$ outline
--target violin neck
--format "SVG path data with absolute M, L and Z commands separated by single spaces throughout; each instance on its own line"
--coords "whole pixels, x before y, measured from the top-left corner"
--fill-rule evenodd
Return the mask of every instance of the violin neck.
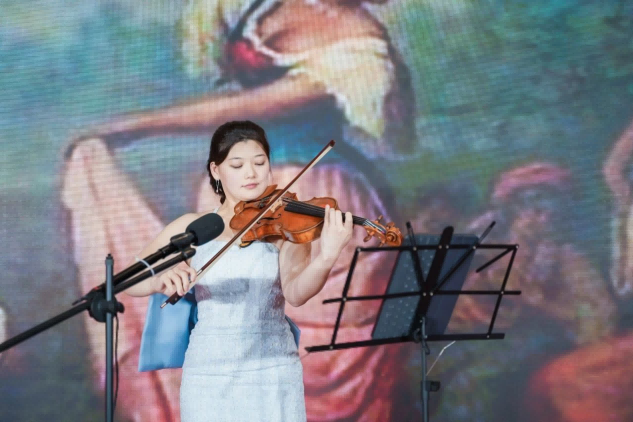
M 325 209 L 321 207 L 309 204 L 303 203 L 299 201 L 292 201 L 287 203 L 284 209 L 289 212 L 297 213 L 311 216 L 324 218 L 325 214 Z M 353 224 L 358 225 L 366 225 L 367 219 L 360 217 L 352 216 Z M 343 221 L 345 221 L 345 214 L 343 214 Z

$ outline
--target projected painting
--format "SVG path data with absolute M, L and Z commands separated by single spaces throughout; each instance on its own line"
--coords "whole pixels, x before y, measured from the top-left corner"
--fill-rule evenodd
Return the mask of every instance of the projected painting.
M 431 396 L 431 418 L 437 421 L 624 421 L 633 419 L 633 312 L 633 172 L 633 6 L 626 2 L 576 1 L 261 0 L 62 1 L 0 2 L 0 238 L 6 244 L 0 257 L 0 342 L 69 308 L 72 302 L 103 281 L 105 255 L 113 254 L 116 272 L 133 263 L 136 256 L 170 221 L 187 212 L 213 210 L 220 201 L 209 184 L 205 168 L 211 133 L 224 121 L 251 119 L 267 130 L 275 183 L 286 184 L 333 138 L 337 146 L 293 187 L 301 199 L 330 195 L 355 215 L 392 221 L 403 230 L 409 220 L 416 233 L 438 234 L 449 224 L 459 233 L 480 235 L 493 220 L 497 223 L 485 242 L 520 244 L 507 288 L 522 290 L 522 295 L 504 299 L 496 329 L 507 334 L 505 340 L 458 342 L 445 350 L 428 375 L 442 384 Z M 411 343 L 308 354 L 303 348 L 330 342 L 338 307 L 321 301 L 341 295 L 355 247 L 363 245 L 364 231 L 356 228 L 355 237 L 336 264 L 323 291 L 304 306 L 285 309 L 302 330 L 300 347 L 309 421 L 420 420 L 420 346 Z M 82 314 L 0 355 L 0 420 L 101 420 L 103 414 L 105 327 Z M 138 354 L 148 298 L 119 297 L 126 309 L 119 317 L 117 421 L 179 421 L 180 369 L 138 373 Z M 382 294 L 386 289 L 395 257 L 364 253 L 357 264 L 350 295 Z M 459 299 L 449 328 L 450 332 L 485 332 L 494 301 L 472 297 Z M 365 302 L 348 308 L 341 329 L 342 342 L 369 339 L 380 303 Z M 466 279 L 471 289 L 498 289 L 508 262 L 507 258 Z M 430 364 L 448 342 L 431 343 Z M 481 254 L 471 268 L 486 260 Z

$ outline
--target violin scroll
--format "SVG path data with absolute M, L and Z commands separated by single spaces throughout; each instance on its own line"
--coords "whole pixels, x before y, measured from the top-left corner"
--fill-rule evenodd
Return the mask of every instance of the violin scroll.
M 381 215 L 375 220 L 371 221 L 372 225 L 363 225 L 368 234 L 363 240 L 365 242 L 369 241 L 373 236 L 380 240 L 379 246 L 383 246 L 385 243 L 389 246 L 400 246 L 402 243 L 402 236 L 401 232 L 392 221 L 384 225 L 380 222 L 384 217 Z

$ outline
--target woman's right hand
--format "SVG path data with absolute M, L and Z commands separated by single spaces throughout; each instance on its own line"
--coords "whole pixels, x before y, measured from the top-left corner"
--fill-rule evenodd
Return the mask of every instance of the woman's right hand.
M 153 279 L 154 290 L 167 296 L 171 296 L 175 293 L 182 297 L 188 292 L 192 283 L 195 282 L 197 274 L 195 270 L 189 266 L 186 262 L 182 262 Z

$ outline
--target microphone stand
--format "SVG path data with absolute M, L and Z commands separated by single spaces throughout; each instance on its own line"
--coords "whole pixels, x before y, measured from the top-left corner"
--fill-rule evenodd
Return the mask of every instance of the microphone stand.
M 185 261 L 195 255 L 195 249 L 188 247 L 177 256 L 157 266 L 151 270 L 146 271 L 131 279 L 114 285 L 114 280 L 121 280 L 121 276 L 113 276 L 113 268 L 114 260 L 109 253 L 106 259 L 106 272 L 105 295 L 100 286 L 94 289 L 71 308 L 11 338 L 0 344 L 0 353 L 5 351 L 40 333 L 88 309 L 91 317 L 97 321 L 106 323 L 106 421 L 112 422 L 114 409 L 113 396 L 113 317 L 119 312 L 124 312 L 124 306 L 115 299 L 114 295 L 178 263 Z
M 112 256 L 109 253 L 106 259 L 106 289 L 105 302 L 98 298 L 98 301 L 93 300 L 93 304 L 97 303 L 96 307 L 104 310 L 106 319 L 106 421 L 111 422 L 113 421 L 114 404 L 113 387 L 113 316 L 117 316 L 117 312 L 123 312 L 124 308 L 122 304 L 116 301 L 113 295 L 113 269 L 114 261 Z

